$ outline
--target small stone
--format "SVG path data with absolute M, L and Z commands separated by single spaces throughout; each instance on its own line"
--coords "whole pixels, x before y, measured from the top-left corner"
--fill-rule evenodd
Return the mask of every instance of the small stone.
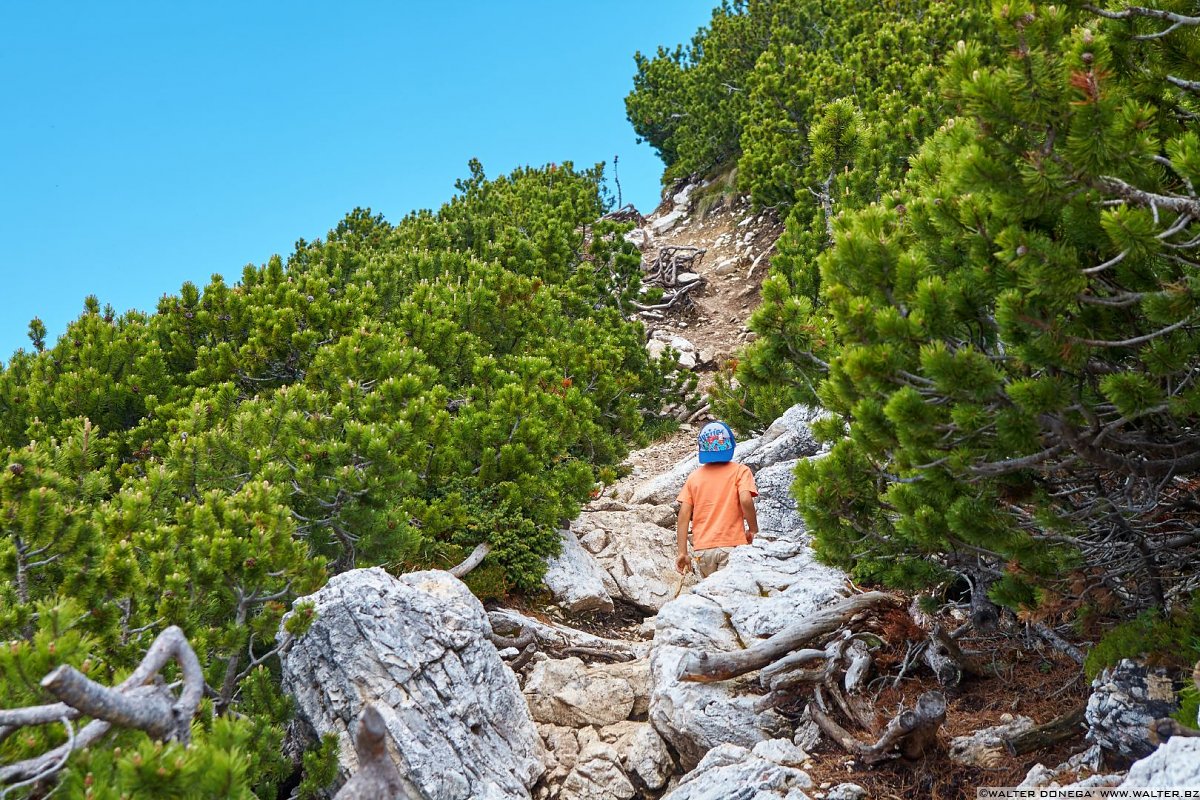
M 867 791 L 862 786 L 852 783 L 843 783 L 833 788 L 827 795 L 826 800 L 865 800 L 868 795 Z

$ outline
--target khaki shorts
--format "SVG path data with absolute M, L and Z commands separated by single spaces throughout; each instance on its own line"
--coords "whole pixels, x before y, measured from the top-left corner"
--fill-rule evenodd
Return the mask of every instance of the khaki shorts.
M 697 568 L 701 578 L 707 577 L 727 564 L 732 547 L 716 547 L 694 551 Z

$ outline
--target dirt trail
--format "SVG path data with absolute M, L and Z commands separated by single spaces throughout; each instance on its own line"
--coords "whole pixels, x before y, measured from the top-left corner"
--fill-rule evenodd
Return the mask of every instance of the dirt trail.
M 701 395 L 711 386 L 716 369 L 733 357 L 753 336 L 745 324 L 760 302 L 761 285 L 783 226 L 773 212 L 754 213 L 748 198 L 719 193 L 716 187 L 687 187 L 680 185 L 667 192 L 662 203 L 640 226 L 647 233 L 643 254 L 643 266 L 651 264 L 662 247 L 691 246 L 705 250 L 696 270 L 703 285 L 689 293 L 688 300 L 663 313 L 660 320 L 655 313 L 641 315 L 648 332 L 663 331 L 689 339 L 700 356 L 697 371 Z M 675 434 L 631 454 L 625 462 L 632 472 L 609 490 L 622 498 L 637 484 L 666 470 L 693 451 L 697 424 L 684 424 Z M 659 225 L 671 214 L 678 214 L 676 223 L 664 231 Z M 701 425 L 712 417 L 703 417 L 696 422 Z

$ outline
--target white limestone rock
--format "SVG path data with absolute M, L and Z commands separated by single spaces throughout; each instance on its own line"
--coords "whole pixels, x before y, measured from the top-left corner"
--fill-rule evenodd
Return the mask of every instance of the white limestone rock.
M 696 768 L 682 779 L 676 788 L 665 796 L 662 800 L 729 800 L 733 798 L 746 798 L 750 800 L 807 800 L 811 796 L 805 792 L 813 788 L 813 782 L 806 773 L 791 766 L 771 761 L 737 745 L 723 744 L 709 752 Z
M 651 358 L 656 359 L 660 358 L 670 347 L 677 351 L 676 362 L 683 369 L 693 369 L 697 364 L 697 352 L 693 343 L 681 336 L 673 335 L 661 330 L 654 333 L 646 345 L 647 351 Z
M 653 222 L 650 228 L 652 234 L 656 236 L 661 235 L 669 231 L 677 225 L 686 215 L 686 210 L 676 208 Z
M 760 469 L 785 461 L 814 456 L 824 452 L 829 448 L 815 439 L 811 427 L 814 422 L 829 413 L 820 408 L 797 404 L 789 409 L 778 419 L 771 424 L 760 438 L 760 447 L 743 461 L 756 474 Z
M 569 612 L 575 614 L 591 611 L 612 612 L 614 608 L 612 597 L 606 586 L 604 570 L 580 544 L 575 534 L 568 529 L 559 531 L 562 545 L 561 554 L 547 561 L 547 568 L 543 581 L 558 603 Z
M 739 259 L 735 258 L 727 258 L 718 263 L 713 270 L 713 274 L 718 275 L 729 275 L 735 273 L 739 267 Z
M 1150 755 L 1132 765 L 1124 781 L 1120 784 L 1120 788 L 1200 788 L 1200 738 L 1190 737 L 1172 737 Z
M 381 568 L 343 572 L 307 599 L 315 605 L 316 621 L 282 658 L 282 686 L 295 700 L 298 719 L 318 735 L 334 732 L 338 738 L 341 772 L 344 777 L 358 769 L 351 733 L 365 705 L 375 701 L 385 719 L 398 769 L 422 789 L 429 800 L 506 800 L 530 797 L 530 790 L 545 768 L 546 754 L 513 673 L 500 659 L 490 640 L 491 628 L 483 606 L 458 579 L 443 571 L 415 572 L 396 579 Z
M 1053 770 L 1043 764 L 1036 764 L 1027 772 L 1026 776 L 1017 788 L 1059 787 L 1064 780 L 1079 781 L 1083 775 L 1092 775 L 1100 772 L 1104 765 L 1102 748 L 1098 745 L 1094 745 L 1072 756 Z
M 1104 669 L 1093 682 L 1085 713 L 1088 741 L 1098 744 L 1121 766 L 1154 752 L 1155 746 L 1150 737 L 1150 726 L 1157 719 L 1169 716 L 1177 710 L 1178 703 L 1172 678 L 1164 667 L 1152 667 L 1126 658 L 1113 667 Z
M 674 207 L 681 210 L 686 210 L 690 201 L 690 197 L 697 187 L 696 184 L 688 183 L 679 192 L 673 195 L 672 200 Z
M 620 755 L 612 745 L 597 739 L 589 743 L 582 748 L 571 771 L 564 780 L 559 798 L 563 800 L 630 800 L 637 792 L 623 769 Z
M 675 596 L 680 588 L 680 576 L 675 569 L 675 532 L 655 523 L 658 513 L 640 510 L 584 513 L 571 524 L 572 529 L 579 537 L 580 543 L 607 573 L 607 588 L 614 597 L 619 597 L 647 612 L 654 613 Z
M 537 662 L 530 671 L 523 689 L 531 714 L 536 722 L 568 727 L 581 727 L 587 725 L 610 725 L 628 718 L 634 707 L 634 691 L 628 680 L 588 666 L 577 657 L 565 659 L 547 659 Z
M 636 776 L 649 790 L 658 790 L 663 788 L 675 770 L 674 761 L 664 741 L 649 723 L 640 723 L 637 729 L 629 738 L 625 747 L 620 751 L 624 753 L 624 763 L 628 774 Z

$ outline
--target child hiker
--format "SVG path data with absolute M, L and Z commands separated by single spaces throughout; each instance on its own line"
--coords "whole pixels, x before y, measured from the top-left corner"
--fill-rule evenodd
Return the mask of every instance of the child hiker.
M 723 422 L 712 422 L 703 427 L 698 437 L 699 459 L 701 466 L 690 474 L 677 499 L 680 503 L 677 525 L 678 555 L 675 568 L 682 574 L 690 567 L 687 550 L 687 537 L 690 524 L 698 571 L 701 577 L 706 577 L 725 565 L 733 547 L 751 543 L 759 530 L 753 498 L 758 494 L 753 475 L 747 466 L 732 462 L 735 442 L 731 429 Z

